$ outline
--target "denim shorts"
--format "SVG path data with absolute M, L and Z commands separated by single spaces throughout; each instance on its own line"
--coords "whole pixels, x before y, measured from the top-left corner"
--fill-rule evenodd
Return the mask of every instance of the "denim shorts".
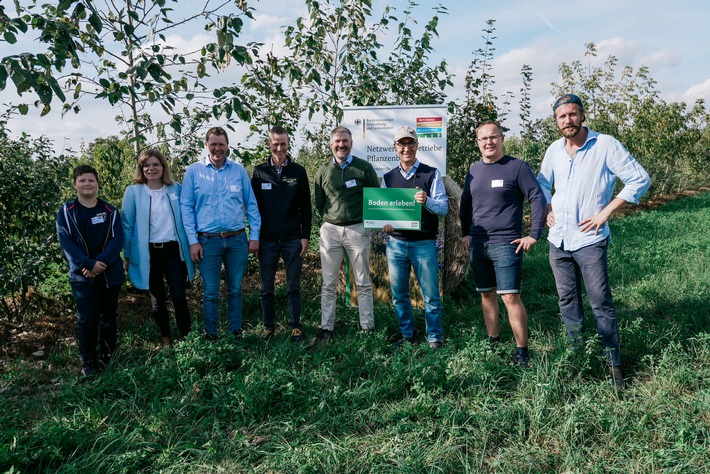
M 470 265 L 473 271 L 477 291 L 482 292 L 490 291 L 495 289 L 498 294 L 509 294 L 520 293 L 523 252 L 515 253 L 518 245 L 507 243 L 471 243 Z

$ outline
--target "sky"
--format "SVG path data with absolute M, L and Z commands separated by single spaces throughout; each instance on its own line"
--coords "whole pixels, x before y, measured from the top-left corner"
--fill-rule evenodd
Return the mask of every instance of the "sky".
M 482 35 L 488 19 L 495 19 L 493 75 L 496 81 L 493 92 L 500 98 L 508 90 L 518 96 L 522 85 L 520 70 L 524 63 L 532 66 L 533 76 L 531 101 L 533 118 L 542 118 L 551 113 L 551 83 L 560 81 L 559 64 L 575 61 L 585 62 L 586 43 L 595 43 L 599 53 L 593 65 L 601 66 L 609 55 L 617 56 L 619 66 L 648 67 L 662 99 L 671 102 L 681 101 L 691 104 L 700 98 L 710 103 L 710 32 L 707 23 L 710 13 L 710 3 L 706 0 L 684 0 L 677 2 L 654 0 L 599 0 L 587 3 L 550 0 L 516 0 L 493 2 L 462 0 L 437 1 L 419 0 L 412 14 L 419 22 L 419 29 L 432 17 L 434 6 L 442 2 L 448 10 L 448 15 L 441 16 L 438 28 L 439 37 L 433 40 L 432 62 L 447 61 L 455 85 L 446 91 L 448 101 L 463 97 L 463 80 L 476 50 L 484 46 Z M 75 151 L 96 138 L 119 134 L 120 127 L 112 118 L 118 113 L 105 101 L 88 98 L 81 102 L 82 111 L 77 115 L 68 112 L 63 118 L 53 112 L 42 119 L 33 107 L 27 116 L 14 118 L 7 124 L 14 137 L 25 131 L 33 136 L 45 135 L 54 141 L 56 151 L 61 152 L 69 147 Z M 254 21 L 246 21 L 243 35 L 236 40 L 243 44 L 257 40 L 276 52 L 283 51 L 283 28 L 307 13 L 304 3 L 298 0 L 250 0 L 248 5 L 254 8 Z M 186 49 L 205 40 L 205 31 L 185 29 L 170 39 L 171 44 Z M 409 2 L 398 0 L 373 0 L 373 18 L 378 18 L 388 4 L 393 10 L 400 19 Z M 35 101 L 33 96 L 18 97 L 11 83 L 0 93 L 0 104 Z M 517 108 L 513 106 L 504 125 L 514 131 L 519 120 Z M 235 70 L 218 80 L 239 83 L 240 72 Z M 0 55 L 12 54 L 7 44 L 0 42 Z M 236 144 L 242 137 L 236 136 L 229 141 Z M 243 126 L 235 133 L 246 135 Z M 24 42 L 16 47 L 33 47 Z

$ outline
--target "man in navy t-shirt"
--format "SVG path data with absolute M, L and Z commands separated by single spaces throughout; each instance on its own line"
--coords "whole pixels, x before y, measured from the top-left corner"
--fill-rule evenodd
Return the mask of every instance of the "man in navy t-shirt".
M 504 138 L 500 124 L 494 121 L 486 121 L 479 126 L 476 133 L 478 145 L 482 155 L 482 160 L 473 164 L 469 170 L 461 198 L 460 213 L 464 247 L 470 251 L 470 262 L 474 275 L 476 287 L 482 297 L 482 310 L 490 344 L 495 347 L 499 340 L 499 311 L 497 294 L 501 295 L 517 345 L 515 359 L 518 364 L 526 366 L 529 362 L 527 313 L 520 296 L 522 261 L 522 250 L 527 251 L 539 240 L 545 223 L 546 200 L 534 174 L 527 163 L 510 156 L 504 155 L 502 149 Z M 532 209 L 532 221 L 530 234 L 523 237 L 523 205 L 525 198 L 530 202 Z

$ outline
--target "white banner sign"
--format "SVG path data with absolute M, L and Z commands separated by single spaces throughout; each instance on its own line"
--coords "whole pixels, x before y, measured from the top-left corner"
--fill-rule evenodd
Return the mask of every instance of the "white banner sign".
M 421 162 L 437 168 L 442 174 L 446 176 L 447 107 L 443 105 L 418 105 L 416 106 L 395 106 L 353 107 L 344 109 L 343 125 L 352 131 L 353 137 L 352 155 L 365 159 L 372 164 L 380 177 L 399 164 L 399 159 L 393 144 L 396 130 L 404 125 L 416 129 L 419 139 L 417 157 Z

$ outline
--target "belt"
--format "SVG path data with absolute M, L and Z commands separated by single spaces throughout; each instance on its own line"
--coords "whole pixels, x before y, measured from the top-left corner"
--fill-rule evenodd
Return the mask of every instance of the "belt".
M 197 232 L 197 235 L 209 238 L 219 237 L 224 238 L 232 237 L 240 235 L 244 232 L 243 228 L 236 231 L 230 231 L 213 233 L 201 232 Z
M 149 247 L 152 248 L 156 249 L 178 245 L 177 241 L 166 241 L 168 242 L 150 243 L 149 242 Z

